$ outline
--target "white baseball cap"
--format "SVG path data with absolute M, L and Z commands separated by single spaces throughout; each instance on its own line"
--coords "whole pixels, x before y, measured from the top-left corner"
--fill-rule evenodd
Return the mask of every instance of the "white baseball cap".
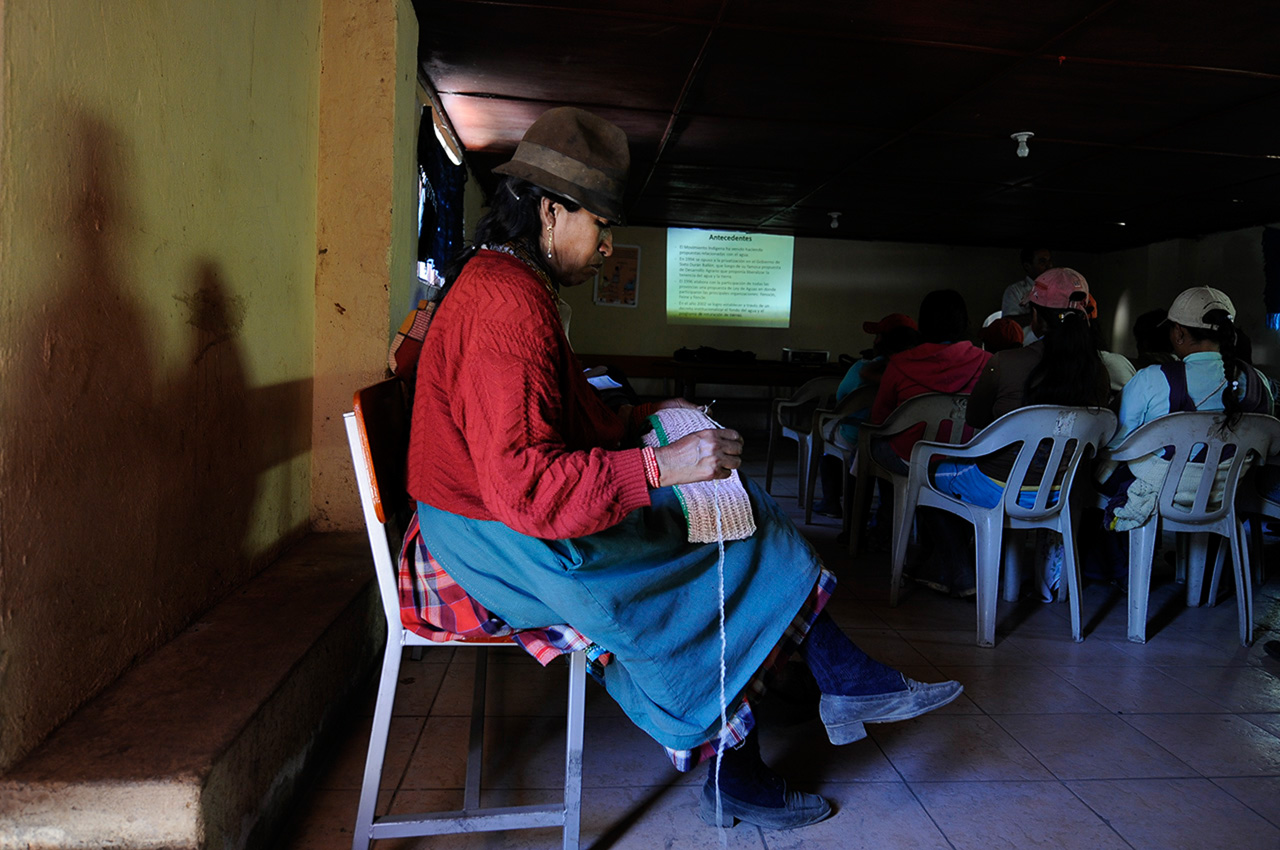
M 1211 287 L 1203 286 L 1188 289 L 1179 294 L 1168 311 L 1166 322 L 1173 322 L 1188 327 L 1215 330 L 1219 327 L 1206 319 L 1207 314 L 1214 310 L 1224 310 L 1227 314 L 1227 318 L 1234 323 L 1236 312 L 1231 300 L 1225 293 Z

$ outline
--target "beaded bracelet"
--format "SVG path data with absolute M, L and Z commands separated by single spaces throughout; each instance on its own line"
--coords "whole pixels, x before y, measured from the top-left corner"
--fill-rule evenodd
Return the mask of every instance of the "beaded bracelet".
M 654 447 L 645 447 L 641 449 L 645 476 L 647 485 L 651 488 L 658 488 L 660 485 L 660 472 Z

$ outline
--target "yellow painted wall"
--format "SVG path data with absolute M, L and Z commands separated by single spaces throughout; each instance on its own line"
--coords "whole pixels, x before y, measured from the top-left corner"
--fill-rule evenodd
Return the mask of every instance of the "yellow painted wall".
M 309 508 L 320 12 L 317 0 L 90 3 L 1 2 L 0 151 L 0 411 L 0 770 L 11 763 L 84 700 L 258 569 L 282 543 L 307 527 Z

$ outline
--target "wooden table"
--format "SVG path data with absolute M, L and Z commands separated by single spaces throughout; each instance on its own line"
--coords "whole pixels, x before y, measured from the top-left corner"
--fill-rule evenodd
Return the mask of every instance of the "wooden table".
M 674 381 L 676 395 L 693 400 L 698 383 L 776 387 L 796 387 L 816 377 L 845 374 L 848 367 L 840 363 L 830 363 L 817 366 L 792 364 L 776 360 L 758 360 L 742 363 L 713 363 L 676 359 L 669 357 L 632 355 L 580 354 L 579 359 L 585 367 L 603 365 L 618 369 L 629 378 L 655 378 Z

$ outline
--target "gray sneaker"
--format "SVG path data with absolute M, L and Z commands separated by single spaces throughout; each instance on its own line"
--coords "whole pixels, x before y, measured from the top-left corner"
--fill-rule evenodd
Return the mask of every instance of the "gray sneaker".
M 839 746 L 866 738 L 865 723 L 884 723 L 911 719 L 948 704 L 963 692 L 963 686 L 955 681 L 936 683 L 923 683 L 904 677 L 908 688 L 904 690 L 883 694 L 848 696 L 823 694 L 820 700 L 819 713 L 832 743 Z

